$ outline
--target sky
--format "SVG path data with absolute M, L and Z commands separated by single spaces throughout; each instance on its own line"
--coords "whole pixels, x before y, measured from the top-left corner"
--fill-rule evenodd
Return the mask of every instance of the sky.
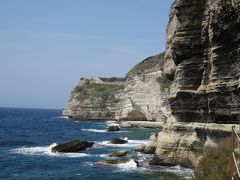
M 166 27 L 169 16 L 169 9 L 173 0 L 41 0 L 37 1 L 33 0 L 0 0 L 0 107 L 48 108 L 63 108 L 66 104 L 71 91 L 76 85 L 81 77 L 95 76 L 100 77 L 110 77 L 114 76 L 123 77 L 133 66 L 149 56 L 157 54 L 165 50 L 165 45 Z

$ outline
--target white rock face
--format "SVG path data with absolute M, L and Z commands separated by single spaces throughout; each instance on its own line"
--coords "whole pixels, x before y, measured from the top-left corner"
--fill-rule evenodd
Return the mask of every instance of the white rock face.
M 71 93 L 67 106 L 64 108 L 63 115 L 70 117 L 82 119 L 104 119 L 106 120 L 111 119 L 115 119 L 115 106 L 117 102 L 117 100 L 114 96 L 110 96 L 105 99 L 101 97 L 93 97 L 79 98 L 83 92 L 76 90 L 77 89 L 85 88 L 85 90 L 92 91 L 96 88 L 97 88 L 97 85 L 103 85 L 110 88 L 109 86 L 113 85 L 117 87 L 118 85 L 119 87 L 124 83 L 121 81 L 112 81 L 106 82 L 97 77 L 90 77 L 86 78 L 81 78 L 81 79 L 76 87 Z M 101 91 L 105 89 L 103 89 L 98 90 Z M 92 87 L 90 86 L 93 85 Z M 102 92 L 97 92 L 100 93 Z
M 149 142 L 152 142 L 153 145 L 156 145 L 156 148 L 153 160 L 149 163 L 153 164 L 166 165 L 174 165 L 178 164 L 189 167 L 194 167 L 198 165 L 199 160 L 209 148 L 216 147 L 223 142 L 231 135 L 232 129 L 233 124 L 225 124 L 203 123 L 175 123 L 171 124 L 166 124 L 163 128 L 159 133 L 155 143 L 151 137 Z M 239 125 L 235 126 L 238 130 Z
M 135 76 L 128 78 L 125 83 L 124 90 L 118 95 L 120 100 L 117 106 L 116 114 L 116 119 L 125 120 L 136 120 L 141 121 L 145 120 L 150 121 L 159 121 L 166 122 L 169 115 L 169 110 L 167 105 L 165 102 L 166 94 L 161 91 L 160 84 L 157 79 L 162 76 L 162 71 L 158 69 L 158 71 L 142 73 L 143 74 L 136 74 Z

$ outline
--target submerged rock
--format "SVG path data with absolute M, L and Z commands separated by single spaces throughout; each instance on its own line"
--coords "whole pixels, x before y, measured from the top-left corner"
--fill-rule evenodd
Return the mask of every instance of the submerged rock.
M 115 138 L 113 139 L 107 143 L 110 144 L 124 144 L 128 142 L 129 141 L 127 141 L 123 139 L 117 138 Z
M 109 126 L 108 130 L 107 131 L 109 132 L 120 131 L 120 130 L 119 126 Z
M 92 147 L 94 143 L 92 142 L 85 141 L 73 140 L 75 141 L 71 141 L 66 143 L 60 144 L 56 146 L 51 149 L 53 153 L 59 152 L 70 153 L 82 151 L 89 147 Z
M 125 151 L 117 151 L 115 152 L 111 152 L 106 155 L 109 157 L 122 157 L 126 155 L 128 153 Z

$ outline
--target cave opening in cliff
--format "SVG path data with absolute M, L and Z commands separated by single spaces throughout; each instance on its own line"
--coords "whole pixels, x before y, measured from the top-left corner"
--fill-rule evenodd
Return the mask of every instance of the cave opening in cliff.
M 132 111 L 128 113 L 126 118 L 124 118 L 125 120 L 136 121 L 147 121 L 147 119 L 144 113 L 141 112 L 137 110 L 132 110 Z

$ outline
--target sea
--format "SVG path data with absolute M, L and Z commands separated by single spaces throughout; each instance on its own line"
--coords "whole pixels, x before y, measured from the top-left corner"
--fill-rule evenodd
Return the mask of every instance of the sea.
M 122 129 L 117 132 L 107 132 L 108 126 L 117 123 L 112 121 L 92 120 L 84 119 L 80 120 L 74 119 L 69 119 L 61 115 L 61 110 L 35 109 L 0 108 L 0 179 L 18 179 L 22 180 L 33 179 L 61 179 L 112 180 L 139 180 L 137 179 L 151 180 L 192 179 L 192 170 L 177 166 L 172 167 L 156 166 L 152 166 L 148 165 L 148 161 L 152 158 L 153 155 L 143 155 L 132 150 L 147 142 L 150 135 L 159 131 L 159 129 L 133 128 Z M 52 153 L 50 149 L 58 144 L 67 142 L 73 140 L 85 140 L 94 142 L 94 146 L 79 153 Z M 106 157 L 106 154 L 113 151 L 127 151 L 128 153 L 125 158 L 129 159 L 129 162 L 116 165 L 103 165 L 97 162 L 107 159 L 115 159 Z M 123 138 L 128 140 L 128 143 L 120 145 L 109 145 L 107 142 L 113 138 Z M 139 161 L 139 168 L 134 160 Z

